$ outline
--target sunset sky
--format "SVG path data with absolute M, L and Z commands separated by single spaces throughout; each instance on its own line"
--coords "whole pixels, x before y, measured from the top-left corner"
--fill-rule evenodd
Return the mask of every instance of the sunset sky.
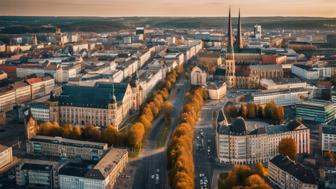
M 303 16 L 336 17 L 336 0 L 0 0 L 0 15 L 56 16 L 144 16 L 227 16 L 227 10 L 230 4 L 234 12 L 241 7 L 243 16 Z

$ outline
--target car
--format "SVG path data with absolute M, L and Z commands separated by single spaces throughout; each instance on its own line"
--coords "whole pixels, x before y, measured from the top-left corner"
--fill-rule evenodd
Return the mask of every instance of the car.
M 159 173 L 160 171 L 160 169 L 156 169 L 156 172 Z
M 159 174 L 156 174 L 155 180 L 155 184 L 159 184 Z
M 151 179 L 154 179 L 155 177 L 155 175 L 151 175 Z

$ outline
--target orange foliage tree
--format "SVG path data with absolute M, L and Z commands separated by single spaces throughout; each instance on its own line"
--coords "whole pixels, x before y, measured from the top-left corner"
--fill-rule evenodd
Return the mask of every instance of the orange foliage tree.
M 192 150 L 193 130 L 200 115 L 201 108 L 204 102 L 204 92 L 202 88 L 198 88 L 186 94 L 187 99 L 186 103 L 183 108 L 181 115 L 181 122 L 176 128 L 173 133 L 167 150 L 168 160 L 168 167 L 169 177 L 171 188 L 191 189 L 195 187 L 194 178 L 194 163 L 193 159 Z

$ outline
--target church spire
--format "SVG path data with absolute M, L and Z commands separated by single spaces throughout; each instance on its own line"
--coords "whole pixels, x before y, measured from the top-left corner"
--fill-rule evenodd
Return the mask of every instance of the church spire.
M 240 8 L 239 10 L 238 21 L 237 32 L 237 36 L 235 44 L 235 49 L 239 50 L 239 49 L 243 48 L 242 37 L 241 23 L 241 19 Z
M 233 34 L 232 29 L 231 14 L 231 6 L 229 9 L 228 25 L 228 34 L 227 49 L 227 53 L 233 53 Z

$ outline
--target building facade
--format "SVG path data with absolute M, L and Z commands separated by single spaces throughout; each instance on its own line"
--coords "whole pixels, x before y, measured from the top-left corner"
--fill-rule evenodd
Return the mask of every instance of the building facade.
M 98 160 L 102 158 L 104 154 L 108 149 L 107 144 L 103 143 L 100 143 L 84 141 L 68 139 L 60 137 L 56 137 L 42 136 L 38 135 L 31 138 L 27 143 L 27 153 L 38 156 L 53 156 L 60 157 L 66 159 L 79 157 L 80 159 L 87 160 Z
M 332 126 L 324 126 L 320 128 L 320 133 L 321 151 L 324 152 L 328 151 L 335 152 L 336 152 L 336 127 Z
M 268 163 L 268 178 L 272 184 L 274 184 L 278 187 L 282 189 L 317 189 L 318 185 L 314 176 L 313 171 L 297 163 L 287 157 L 288 156 L 279 155 L 270 160 Z
M 225 82 L 217 81 L 218 82 L 214 82 L 208 83 L 207 87 L 209 94 L 209 98 L 213 100 L 219 100 L 221 99 L 226 95 L 227 91 L 227 87 Z
M 303 88 L 298 88 L 296 89 L 271 90 L 267 90 L 259 92 L 253 93 L 252 94 L 253 102 L 257 104 L 263 104 L 261 105 L 271 102 L 275 102 L 275 104 L 283 106 L 295 105 L 296 104 L 307 98 L 308 98 L 309 92 L 307 89 Z
M 59 176 L 60 189 L 84 189 L 88 188 L 93 189 L 108 189 L 113 188 L 119 175 L 124 171 L 128 162 L 128 154 L 127 150 L 123 149 L 112 149 L 95 165 L 88 165 L 84 163 L 79 164 L 74 163 L 70 163 L 64 166 L 60 169 Z M 90 169 L 86 169 L 86 167 L 94 167 Z
M 264 125 L 256 125 L 259 123 L 255 123 L 253 127 L 242 118 L 238 118 L 233 121 L 231 125 L 227 124 L 223 111 L 221 110 L 217 119 L 217 123 L 218 123 L 216 135 L 217 157 L 221 163 L 244 164 L 255 164 L 259 162 L 266 162 L 278 154 L 278 146 L 281 139 L 288 138 L 292 138 L 295 140 L 297 147 L 297 153 L 310 153 L 310 138 L 309 129 L 299 122 L 292 122 L 287 125 L 269 125 L 264 123 Z
M 12 151 L 12 147 L 8 147 L 0 144 L 0 170 L 4 167 L 10 164 L 13 160 Z
M 336 116 L 336 104 L 329 101 L 317 100 L 311 100 L 307 101 L 303 101 L 296 104 L 296 113 L 297 117 L 304 119 L 302 120 L 313 121 L 319 123 L 329 123 L 334 120 L 335 120 Z
M 192 69 L 190 78 L 191 80 L 191 85 L 194 85 L 205 86 L 207 81 L 207 74 L 208 76 L 207 70 L 204 69 L 198 66 L 196 66 Z
M 50 117 L 51 121 L 56 121 L 62 123 L 66 123 L 84 125 L 92 125 L 106 127 L 112 124 L 117 128 L 128 115 L 133 107 L 133 93 L 130 85 L 126 83 L 97 83 L 94 87 L 82 86 L 64 86 L 62 93 L 60 96 L 52 98 L 49 102 L 50 112 Z
M 16 169 L 16 181 L 17 185 L 22 187 L 29 188 L 59 188 L 58 177 L 58 171 L 61 164 L 57 162 L 49 161 L 37 160 L 29 159 L 25 159 Z

